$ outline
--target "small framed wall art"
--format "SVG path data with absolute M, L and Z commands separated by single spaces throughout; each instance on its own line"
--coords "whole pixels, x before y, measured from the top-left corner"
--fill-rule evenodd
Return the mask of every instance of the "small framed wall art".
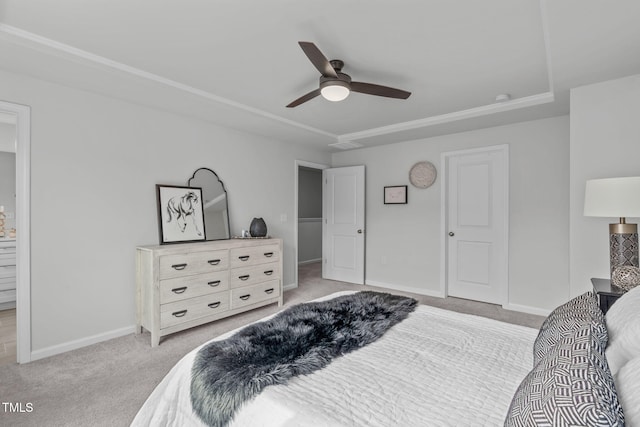
M 401 185 L 399 186 L 384 186 L 384 204 L 407 204 L 408 201 L 407 196 L 407 185 Z
M 167 185 L 156 185 L 157 200 L 158 208 L 158 216 L 160 239 L 160 244 L 178 243 L 200 241 L 205 241 L 204 217 L 202 201 L 202 189 L 197 187 L 190 187 Z

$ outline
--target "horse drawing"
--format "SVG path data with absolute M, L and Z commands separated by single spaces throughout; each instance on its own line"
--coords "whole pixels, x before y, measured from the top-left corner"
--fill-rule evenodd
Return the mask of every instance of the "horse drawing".
M 167 204 L 168 223 L 175 219 L 175 220 L 180 231 L 184 233 L 187 225 L 187 217 L 191 216 L 197 235 L 199 236 L 203 235 L 198 228 L 196 221 L 196 211 L 195 207 L 199 202 L 198 196 L 193 191 L 189 191 L 185 195 L 172 197 Z

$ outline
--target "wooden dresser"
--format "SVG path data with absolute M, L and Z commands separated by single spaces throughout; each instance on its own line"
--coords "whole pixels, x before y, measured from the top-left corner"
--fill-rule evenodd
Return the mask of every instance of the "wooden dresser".
M 232 239 L 226 240 L 168 245 L 142 246 L 137 248 L 136 262 L 137 266 L 137 324 L 136 333 L 141 333 L 143 328 L 150 330 L 152 347 L 159 345 L 160 337 L 189 328 L 273 303 L 283 304 L 282 273 L 282 239 Z

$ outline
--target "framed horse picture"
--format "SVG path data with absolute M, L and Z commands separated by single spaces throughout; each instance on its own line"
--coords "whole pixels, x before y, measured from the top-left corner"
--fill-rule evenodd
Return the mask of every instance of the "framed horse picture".
M 198 187 L 191 187 L 167 185 L 158 185 L 156 187 L 158 210 L 158 216 L 160 240 L 160 244 L 179 243 L 187 242 L 204 241 L 205 237 L 204 212 L 202 200 L 202 189 Z

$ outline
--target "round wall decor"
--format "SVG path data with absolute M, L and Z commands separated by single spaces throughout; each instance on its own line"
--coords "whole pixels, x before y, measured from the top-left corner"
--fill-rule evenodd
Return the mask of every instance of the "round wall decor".
M 437 172 L 435 166 L 430 162 L 426 161 L 422 161 L 413 165 L 409 173 L 409 178 L 412 185 L 418 188 L 427 188 L 431 186 L 435 181 L 437 176 Z

